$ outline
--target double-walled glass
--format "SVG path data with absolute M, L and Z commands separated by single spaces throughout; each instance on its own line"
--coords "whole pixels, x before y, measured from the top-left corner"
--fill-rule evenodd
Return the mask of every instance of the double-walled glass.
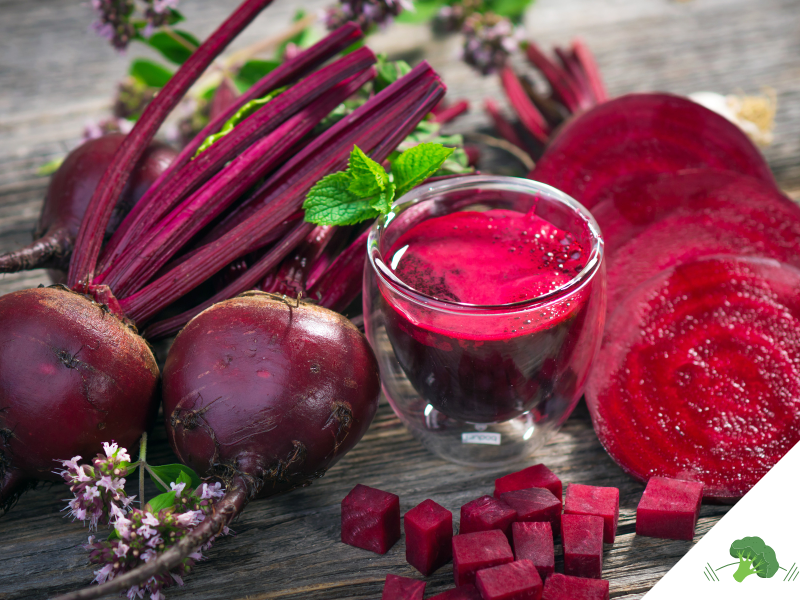
M 367 336 L 378 356 L 384 393 L 397 415 L 418 439 L 433 452 L 453 462 L 474 465 L 500 464 L 531 454 L 551 436 L 569 415 L 580 398 L 591 365 L 597 353 L 603 329 L 606 298 L 602 239 L 597 225 L 590 213 L 572 198 L 547 185 L 524 179 L 488 176 L 464 176 L 416 188 L 398 200 L 389 214 L 377 220 L 370 232 L 364 286 L 364 313 Z M 586 250 L 587 264 L 570 282 L 543 296 L 505 305 L 475 305 L 436 299 L 415 290 L 396 277 L 389 265 L 387 254 L 401 235 L 424 220 L 463 210 L 507 209 L 526 213 L 534 207 L 535 214 L 570 234 Z

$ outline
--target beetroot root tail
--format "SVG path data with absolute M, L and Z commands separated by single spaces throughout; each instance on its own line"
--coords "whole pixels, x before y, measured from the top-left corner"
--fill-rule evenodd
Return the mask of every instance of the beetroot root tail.
M 0 255 L 0 273 L 11 273 L 39 268 L 54 268 L 63 267 L 62 262 L 68 262 L 67 258 L 72 246 L 68 241 L 66 231 L 58 229 L 36 240 L 29 245 L 12 252 Z
M 181 564 L 183 560 L 212 538 L 220 534 L 224 528 L 243 510 L 249 498 L 248 485 L 242 477 L 236 477 L 228 487 L 225 495 L 216 506 L 214 512 L 209 515 L 191 532 L 172 547 L 154 560 L 138 567 L 103 584 L 86 588 L 56 597 L 54 600 L 89 600 L 124 591 L 133 586 L 140 585 L 155 575 L 167 572 Z

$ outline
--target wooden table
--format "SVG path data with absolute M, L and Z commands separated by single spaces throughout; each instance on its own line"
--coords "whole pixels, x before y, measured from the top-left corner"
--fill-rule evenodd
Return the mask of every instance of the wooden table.
M 339 502 L 357 482 L 399 493 L 403 512 L 429 496 L 455 512 L 466 501 L 491 491 L 495 477 L 512 469 L 470 469 L 449 464 L 430 455 L 409 435 L 385 403 L 364 440 L 321 481 L 286 496 L 252 503 L 234 526 L 237 535 L 219 541 L 183 588 L 170 589 L 168 598 L 225 599 L 378 599 L 386 573 L 419 577 L 405 561 L 403 540 L 382 557 L 339 543 Z M 658 89 L 681 93 L 703 90 L 756 93 L 765 85 L 775 89 L 779 104 L 775 142 L 765 153 L 780 182 L 787 188 L 800 188 L 800 7 L 795 0 L 699 0 L 679 2 L 664 0 L 539 0 L 527 17 L 528 32 L 543 44 L 565 43 L 577 33 L 594 49 L 611 94 Z M 91 18 L 86 3 L 64 0 L 0 0 L 0 252 L 28 243 L 47 181 L 35 175 L 38 166 L 75 146 L 87 119 L 104 115 L 114 87 L 130 57 L 116 56 L 103 41 L 86 32 Z M 635 537 L 635 508 L 644 486 L 630 480 L 607 456 L 594 436 L 585 406 L 581 405 L 563 428 L 533 459 L 547 464 L 565 481 L 620 487 L 621 515 L 617 542 L 605 552 L 604 576 L 610 580 L 612 598 L 640 598 L 693 544 Z M 93 576 L 82 547 L 88 531 L 62 517 L 67 488 L 57 483 L 28 492 L 14 509 L 0 519 L 0 599 L 41 599 L 87 585 Z M 378 35 L 371 44 L 374 48 L 414 58 L 425 55 L 444 76 L 454 98 L 502 97 L 494 79 L 480 79 L 456 60 L 458 41 L 432 38 L 428 30 L 396 27 Z M 187 0 L 181 4 L 192 31 L 205 36 L 233 6 L 232 1 Z M 237 46 L 279 32 L 299 3 L 295 0 L 277 0 L 237 42 Z M 2 276 L 0 294 L 46 282 L 42 271 Z M 155 461 L 174 462 L 162 426 L 155 431 L 150 453 Z M 454 125 L 460 131 L 481 131 L 488 126 L 476 103 L 473 111 Z M 703 506 L 696 540 L 726 512 L 725 507 Z M 447 566 L 428 579 L 428 595 L 448 589 L 453 579 Z M 510 158 L 495 157 L 492 170 L 512 172 L 519 168 Z M 322 0 L 301 3 L 314 11 L 327 3 Z M 137 47 L 129 55 L 147 54 Z

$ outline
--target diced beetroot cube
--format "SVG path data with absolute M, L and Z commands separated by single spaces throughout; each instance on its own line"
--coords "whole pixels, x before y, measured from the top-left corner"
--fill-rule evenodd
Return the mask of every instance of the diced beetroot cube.
M 359 484 L 342 500 L 342 521 L 341 538 L 344 543 L 381 554 L 385 554 L 400 538 L 400 522 L 399 499 L 397 495 Z
M 689 540 L 693 539 L 703 493 L 703 483 L 656 477 L 651 477 L 637 508 L 636 527 L 636 535 L 679 540 Z
M 604 522 L 601 516 L 564 514 L 562 518 L 562 540 L 564 556 L 564 572 L 573 576 L 600 579 L 602 571 L 603 549 L 603 532 Z
M 475 576 L 478 570 L 512 562 L 514 559 L 512 550 L 505 535 L 500 530 L 491 530 L 474 533 L 457 535 L 452 540 L 454 580 L 457 587 L 475 583 Z
M 526 559 L 478 571 L 476 575 L 476 584 L 483 600 L 540 600 L 543 587 L 542 581 L 533 563 Z
M 398 576 L 389 573 L 386 578 L 381 600 L 423 600 L 424 591 L 426 586 L 426 582 Z
M 464 534 L 495 529 L 502 530 L 509 538 L 511 525 L 517 519 L 517 513 L 504 502 L 490 496 L 485 495 L 462 506 L 459 533 Z
M 450 590 L 446 591 L 429 598 L 428 600 L 481 600 L 480 594 L 477 588 L 473 584 L 469 584 Z
M 558 477 L 543 464 L 537 464 L 517 472 L 507 475 L 496 480 L 494 496 L 499 498 L 504 493 L 521 489 L 536 488 L 544 488 L 549 489 L 561 502 L 562 494 L 562 482 Z
M 516 560 L 531 560 L 543 581 L 554 572 L 554 543 L 551 525 L 549 522 L 517 522 L 512 525 L 513 544 Z
M 406 544 L 406 560 L 424 575 L 429 575 L 452 559 L 453 518 L 452 513 L 432 500 L 428 499 L 406 513 L 404 517 Z
M 604 521 L 604 529 L 603 542 L 608 543 L 614 543 L 619 516 L 619 489 L 612 487 L 603 487 L 575 484 L 571 484 L 567 487 L 564 505 L 565 514 L 593 515 L 602 517 Z
M 500 497 L 502 501 L 517 512 L 516 521 L 539 522 L 549 521 L 554 532 L 559 534 L 562 503 L 560 499 L 556 498 L 547 488 L 531 488 L 503 493 Z
M 545 583 L 541 600 L 609 600 L 609 582 L 601 579 L 588 579 L 555 573 L 545 581 Z

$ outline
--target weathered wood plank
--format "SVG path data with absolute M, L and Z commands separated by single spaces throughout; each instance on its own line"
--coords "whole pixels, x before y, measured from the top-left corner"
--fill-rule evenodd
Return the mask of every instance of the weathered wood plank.
M 169 591 L 170 598 L 233 599 L 311 599 L 378 598 L 386 572 L 417 577 L 405 561 L 402 541 L 383 557 L 342 545 L 338 540 L 339 501 L 358 482 L 400 493 L 403 512 L 429 496 L 455 512 L 466 501 L 491 490 L 494 477 L 507 470 L 469 469 L 445 463 L 423 450 L 383 403 L 376 420 L 362 443 L 324 478 L 311 487 L 283 497 L 252 503 L 234 527 L 238 535 L 219 541 L 183 588 Z M 775 144 L 764 152 L 782 184 L 800 188 L 800 8 L 794 0 L 711 0 L 684 2 L 661 0 L 572 1 L 540 0 L 527 17 L 528 30 L 543 44 L 563 43 L 579 34 L 592 46 L 612 94 L 654 89 L 685 93 L 706 89 L 721 92 L 758 92 L 763 85 L 776 89 L 779 103 Z M 103 41 L 86 32 L 90 19 L 87 5 L 66 0 L 0 1 L 0 252 L 28 243 L 47 181 L 36 176 L 36 167 L 75 146 L 87 119 L 101 117 L 129 58 L 114 55 Z M 618 486 L 621 490 L 620 534 L 615 545 L 606 549 L 605 568 L 614 598 L 638 599 L 691 547 L 691 543 L 635 538 L 633 517 L 643 487 L 627 478 L 602 450 L 593 433 L 587 411 L 582 405 L 557 435 L 536 455 L 566 481 Z M 39 599 L 83 586 L 93 578 L 81 546 L 88 531 L 62 517 L 64 485 L 43 486 L 25 495 L 16 508 L 0 519 L 0 599 Z M 461 132 L 486 129 L 488 122 L 479 110 L 480 98 L 503 96 L 494 79 L 480 79 L 456 60 L 457 40 L 433 38 L 426 30 L 397 27 L 377 36 L 372 44 L 377 50 L 427 58 L 443 73 L 453 96 L 473 100 L 473 111 L 454 125 Z M 182 4 L 193 31 L 206 35 L 237 2 L 196 0 Z M 236 44 L 236 48 L 279 31 L 298 4 L 294 0 L 278 0 Z M 43 271 L 0 277 L 0 294 L 46 282 Z M 159 426 L 151 446 L 151 457 L 165 462 L 174 460 Z M 726 511 L 726 507 L 703 506 L 698 538 Z M 447 589 L 452 578 L 447 566 L 429 579 L 429 593 Z M 496 170 L 519 170 L 507 157 L 495 156 L 508 163 L 496 165 Z M 324 7 L 328 0 L 303 1 L 311 11 Z

